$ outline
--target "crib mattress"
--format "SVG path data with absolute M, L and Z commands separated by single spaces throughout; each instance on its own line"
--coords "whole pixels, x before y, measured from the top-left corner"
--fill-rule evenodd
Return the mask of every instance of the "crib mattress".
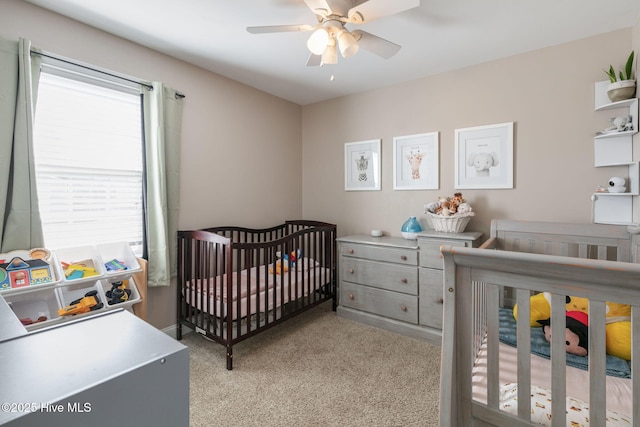
M 264 265 L 232 274 L 232 320 L 260 312 L 264 312 L 280 306 L 294 299 L 304 297 L 330 283 L 330 269 L 318 265 L 302 268 L 296 268 L 281 274 L 273 274 L 273 265 Z M 198 309 L 219 317 L 228 317 L 226 312 L 228 299 L 226 286 L 227 274 L 211 278 L 188 281 L 182 291 L 187 302 Z M 238 311 L 238 299 L 240 307 Z
M 607 410 L 630 416 L 632 411 L 632 384 L 631 379 L 606 376 L 606 398 Z M 566 385 L 567 395 L 589 403 L 589 389 L 584 385 L 589 383 L 589 372 L 572 366 L 566 366 Z M 473 371 L 472 388 L 473 400 L 486 404 L 487 364 L 486 342 L 480 349 Z M 517 383 L 517 349 L 504 343 L 499 343 L 500 384 Z M 531 353 L 531 384 L 550 389 L 551 385 L 551 360 L 544 358 Z

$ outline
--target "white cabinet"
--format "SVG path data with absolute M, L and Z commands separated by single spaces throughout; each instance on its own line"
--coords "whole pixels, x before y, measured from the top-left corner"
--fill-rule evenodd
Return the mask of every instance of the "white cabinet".
M 633 160 L 633 137 L 638 131 L 638 98 L 611 103 L 605 91 L 610 81 L 603 81 L 595 83 L 595 111 L 602 115 L 607 113 L 607 118 L 627 115 L 631 117 L 632 129 L 627 131 L 603 133 L 594 137 L 594 167 L 623 166 L 628 166 L 628 175 L 624 177 L 626 182 L 626 192 L 622 193 L 597 192 L 592 195 L 593 223 L 629 225 L 634 224 L 634 198 L 640 194 L 640 169 L 639 162 Z
M 39 249 L 16 251 L 0 255 L 0 296 L 6 303 L 29 332 L 83 316 L 120 308 L 130 309 L 132 305 L 140 302 L 141 298 L 132 275 L 142 270 L 139 264 L 126 242 L 56 250 Z M 75 305 L 86 296 L 94 297 L 84 301 L 91 303 L 85 310 Z M 42 258 L 35 258 L 35 252 L 47 254 Z
M 185 346 L 127 311 L 114 310 L 86 317 L 82 321 L 59 324 L 38 333 L 23 333 L 19 335 L 0 335 L 1 375 L 0 400 L 6 404 L 0 412 L 0 424 L 4 427 L 27 427 L 38 426 L 57 427 L 80 426 L 102 427 L 121 426 L 189 426 L 189 349 Z M 7 307 L 0 306 L 0 323 L 4 324 L 15 320 Z

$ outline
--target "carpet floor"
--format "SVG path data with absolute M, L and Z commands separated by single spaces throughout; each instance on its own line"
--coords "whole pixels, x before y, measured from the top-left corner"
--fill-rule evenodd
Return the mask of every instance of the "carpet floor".
M 190 350 L 190 422 L 192 427 L 207 426 L 406 426 L 438 426 L 440 347 L 426 342 L 409 338 L 339 317 L 331 309 L 331 302 L 321 305 L 265 332 L 234 346 L 234 369 L 227 372 L 224 347 L 195 333 L 185 335 L 182 341 Z

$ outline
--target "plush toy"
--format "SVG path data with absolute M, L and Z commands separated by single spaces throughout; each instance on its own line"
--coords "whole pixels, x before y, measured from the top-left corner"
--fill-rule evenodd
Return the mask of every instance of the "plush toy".
M 630 319 L 631 311 L 631 307 L 625 304 L 606 302 L 606 352 L 611 355 L 619 357 L 626 360 L 631 360 L 631 324 Z M 548 322 L 551 317 L 550 294 L 546 293 L 539 293 L 530 297 L 530 326 L 535 327 L 544 327 Z M 588 316 L 588 299 L 574 296 L 566 296 L 566 312 L 581 312 Z M 567 320 L 567 328 L 570 329 L 570 322 L 572 323 L 571 328 L 573 333 L 581 327 L 580 325 L 573 325 L 573 321 Z M 518 320 L 518 315 L 517 304 L 513 310 L 515 319 Z M 588 322 L 582 322 L 588 325 Z
M 446 201 L 441 202 L 439 207 L 436 211 L 437 215 L 448 216 L 453 215 L 455 212 L 450 201 L 444 200 Z
M 566 352 L 580 356 L 586 356 L 588 353 L 588 314 L 581 311 L 566 311 L 566 327 L 565 332 Z M 539 321 L 543 326 L 543 331 L 548 342 L 551 342 L 551 318 Z
M 276 274 L 280 275 L 289 271 L 289 264 L 287 260 L 281 261 L 283 260 L 277 260 L 275 264 L 275 270 L 273 266 L 269 268 L 269 271 L 272 275 L 275 271 Z
M 614 131 L 620 132 L 633 130 L 632 116 L 618 116 L 620 117 L 615 117 L 608 119 L 612 125 L 611 127 L 605 129 L 605 132 L 609 132 Z
M 490 168 L 498 165 L 498 157 L 496 153 L 480 152 L 482 153 L 472 153 L 468 156 L 467 161 L 468 166 L 476 168 L 476 176 L 488 177 L 490 174 Z

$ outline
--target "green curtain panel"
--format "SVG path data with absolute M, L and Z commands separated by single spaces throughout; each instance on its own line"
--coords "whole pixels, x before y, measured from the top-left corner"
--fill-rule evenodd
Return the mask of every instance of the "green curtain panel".
M 0 225 L 0 252 L 44 246 L 44 240 L 38 206 L 33 155 L 33 122 L 40 66 L 40 55 L 31 56 L 31 45 L 29 40 L 21 39 L 17 42 L 0 38 L 0 211 L 2 215 Z
M 148 280 L 148 286 L 170 286 L 172 278 L 176 277 L 177 263 L 177 236 L 179 205 L 180 143 L 183 98 L 174 90 L 166 87 L 161 83 L 152 82 L 153 89 L 143 88 L 145 145 L 147 184 L 147 198 Z

